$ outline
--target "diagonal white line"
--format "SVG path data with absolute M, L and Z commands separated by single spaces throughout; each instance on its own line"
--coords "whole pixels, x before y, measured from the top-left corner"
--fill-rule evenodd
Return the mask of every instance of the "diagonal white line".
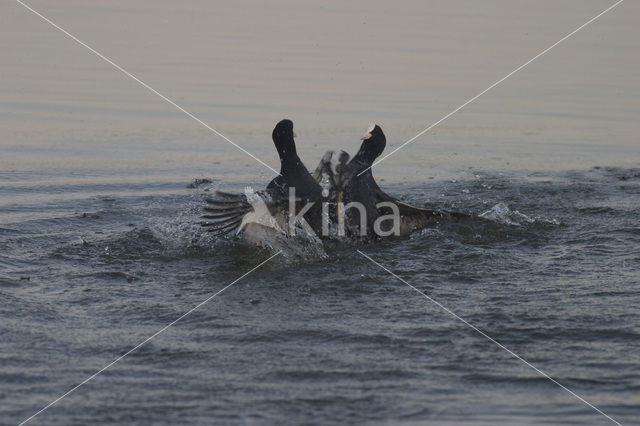
M 20 426 L 25 424 L 67 396 L 97 376 L 127 356 L 181 320 L 211 300 L 248 275 L 268 262 L 283 252 L 279 251 L 256 266 L 217 292 L 213 294 L 182 315 L 141 342 L 99 370 L 65 393 L 51 402 L 28 418 L 24 420 L 19 424 Z
M 358 253 L 393 276 L 442 309 L 481 335 L 507 352 L 514 357 L 546 378 L 608 419 L 617 425 L 621 426 L 621 424 L 592 404 L 536 367 L 491 337 L 475 326 L 471 324 L 440 303 L 409 283 L 381 264 L 377 262 L 361 251 L 357 250 Z
M 197 117 L 141 80 L 105 56 L 50 20 L 20 0 L 14 0 L 18 3 L 72 39 L 126 75 L 140 84 L 144 87 L 164 100 L 200 124 L 208 129 L 234 146 L 266 167 L 279 175 L 279 172 L 255 156 Z
M 376 161 L 369 167 L 358 174 L 359 176 L 367 171 L 415 140 L 459 111 L 489 91 L 531 63 L 554 48 L 561 43 L 617 6 L 625 0 L 620 0 L 603 11 L 550 46 L 491 85 L 487 88 L 470 99 L 431 125 L 420 132 L 386 155 Z

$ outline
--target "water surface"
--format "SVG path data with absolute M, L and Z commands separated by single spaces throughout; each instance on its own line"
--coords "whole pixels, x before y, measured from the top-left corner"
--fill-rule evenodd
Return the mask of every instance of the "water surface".
M 440 224 L 405 241 L 328 245 L 325 257 L 298 256 L 288 251 L 238 283 L 32 421 L 36 424 L 554 424 L 607 424 L 606 419 L 356 253 L 358 248 L 621 422 L 632 425 L 640 416 L 639 278 L 640 146 L 637 142 L 639 102 L 637 41 L 640 10 L 636 2 L 626 2 L 374 169 L 376 177 L 390 193 L 417 205 L 454 209 L 489 217 L 491 221 Z M 274 174 L 13 2 L 0 4 L 0 366 L 0 423 L 15 425 L 273 254 L 273 250 L 208 237 L 197 224 L 204 199 L 215 187 L 233 191 L 264 186 Z M 274 167 L 279 163 L 269 137 L 273 125 L 284 116 L 295 121 L 299 153 L 311 168 L 326 150 L 340 148 L 354 152 L 369 121 L 379 122 L 388 137 L 390 151 L 610 5 L 603 1 L 394 3 L 246 3 L 119 1 L 105 3 L 33 1 L 29 4 Z M 212 182 L 194 186 L 201 177 Z

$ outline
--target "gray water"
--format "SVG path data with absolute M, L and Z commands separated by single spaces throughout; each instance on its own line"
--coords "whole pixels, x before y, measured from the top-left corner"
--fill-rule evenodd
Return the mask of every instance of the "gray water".
M 373 171 L 384 190 L 415 205 L 460 210 L 489 220 L 439 224 L 404 241 L 328 244 L 322 256 L 287 250 L 38 416 L 30 424 L 610 424 L 607 419 L 363 257 L 363 252 L 623 424 L 637 424 L 640 417 L 640 227 L 640 175 L 638 51 L 640 6 L 628 0 L 378 166 Z M 273 173 L 118 71 L 15 2 L 0 3 L 0 425 L 21 422 L 275 253 L 231 239 L 212 240 L 198 225 L 204 198 L 217 188 L 236 192 L 266 186 Z M 612 4 L 604 1 L 369 2 L 269 3 L 118 1 L 106 3 L 31 1 L 30 5 L 271 165 L 279 164 L 269 136 L 274 124 L 285 116 L 295 121 L 298 151 L 311 169 L 327 149 L 355 151 L 368 121 L 380 123 L 388 138 L 387 153 Z
M 640 379 L 639 255 L 640 169 L 597 168 L 592 170 L 550 173 L 495 173 L 476 170 L 463 174 L 462 180 L 392 185 L 388 190 L 413 203 L 487 214 L 493 221 L 442 224 L 401 241 L 329 247 L 329 259 L 277 257 L 35 419 L 35 424 L 130 424 L 221 423 L 225 424 L 332 423 L 541 423 L 602 424 L 606 419 L 356 253 L 358 248 L 624 424 L 638 420 Z M 56 185 L 31 185 L 12 174 L 4 175 L 1 236 L 2 358 L 0 375 L 3 422 L 16 424 L 268 257 L 273 253 L 232 240 L 210 241 L 197 225 L 206 188 L 243 188 L 245 182 L 204 185 L 188 189 L 189 182 L 63 185 L 65 198 L 51 197 L 62 189 Z

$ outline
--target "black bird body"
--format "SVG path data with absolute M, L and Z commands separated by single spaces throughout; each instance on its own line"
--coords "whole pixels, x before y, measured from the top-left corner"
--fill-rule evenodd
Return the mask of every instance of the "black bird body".
M 281 165 L 280 174 L 269 183 L 265 190 L 254 193 L 266 207 L 269 213 L 283 229 L 287 230 L 289 211 L 289 197 L 290 187 L 295 189 L 295 215 L 308 203 L 315 203 L 303 216 L 314 232 L 319 233 L 321 229 L 321 209 L 322 189 L 319 184 L 310 174 L 297 154 L 292 121 L 286 119 L 279 122 L 275 127 L 272 133 L 272 138 L 280 159 Z M 246 194 L 231 194 L 217 191 L 218 199 L 207 199 L 206 215 L 202 217 L 208 221 L 202 223 L 202 226 L 209 227 L 209 231 L 221 235 L 237 230 L 242 226 L 244 217 L 251 213 L 256 213 L 256 199 L 252 200 L 248 199 Z
M 331 202 L 342 203 L 346 208 L 350 202 L 362 205 L 366 214 L 365 229 L 361 229 L 360 210 L 351 207 L 344 212 L 345 228 L 347 234 L 352 236 L 365 235 L 370 238 L 377 238 L 374 228 L 375 221 L 382 216 L 390 215 L 394 212 L 390 206 L 378 207 L 380 203 L 390 203 L 396 206 L 400 217 L 400 235 L 405 236 L 416 230 L 431 226 L 440 220 L 450 218 L 457 219 L 470 217 L 463 213 L 425 209 L 409 205 L 389 195 L 382 190 L 374 179 L 371 167 L 376 158 L 383 152 L 386 145 L 386 138 L 380 127 L 376 125 L 372 125 L 362 139 L 363 141 L 356 155 L 348 162 L 348 154 L 329 152 L 324 156 L 314 175 L 317 180 L 322 182 L 323 177 L 330 185 Z M 339 213 L 334 216 L 334 220 L 340 220 Z M 383 231 L 388 230 L 381 226 Z
M 281 164 L 280 174 L 267 185 L 266 190 L 274 199 L 289 199 L 289 188 L 295 188 L 296 193 L 296 197 L 306 202 L 319 201 L 321 197 L 322 190 L 319 184 L 311 175 L 297 154 L 296 146 L 294 140 L 293 123 L 289 120 L 282 120 L 275 128 L 272 134 L 272 137 L 280 158 Z

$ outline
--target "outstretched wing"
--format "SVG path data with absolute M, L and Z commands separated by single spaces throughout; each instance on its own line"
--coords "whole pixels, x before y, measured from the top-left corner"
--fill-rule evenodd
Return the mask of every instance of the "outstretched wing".
M 465 213 L 452 211 L 427 209 L 413 206 L 391 196 L 385 193 L 374 181 L 377 203 L 386 202 L 391 202 L 397 206 L 401 217 L 403 221 L 411 225 L 408 227 L 415 229 L 423 228 L 432 225 L 439 220 L 446 219 L 462 220 L 463 219 L 470 219 L 474 216 Z
M 213 233 L 217 236 L 225 235 L 239 228 L 245 215 L 253 211 L 253 207 L 249 202 L 245 194 L 233 194 L 220 191 L 216 191 L 216 198 L 206 198 L 207 204 L 204 209 L 206 214 L 200 217 L 207 220 L 200 223 L 202 226 L 208 228 L 207 231 Z
M 207 220 L 200 223 L 203 227 L 207 227 L 209 232 L 213 232 L 217 237 L 233 232 L 237 234 L 249 223 L 255 223 L 282 231 L 282 220 L 287 217 L 286 213 L 289 206 L 289 200 L 278 196 L 277 191 L 272 191 L 267 190 L 254 192 L 251 188 L 247 187 L 244 194 L 233 194 L 220 191 L 216 191 L 216 197 L 206 199 L 207 204 L 204 209 L 206 214 L 200 217 Z M 295 202 L 299 203 L 300 199 L 296 198 Z M 276 197 L 272 193 L 276 192 Z

